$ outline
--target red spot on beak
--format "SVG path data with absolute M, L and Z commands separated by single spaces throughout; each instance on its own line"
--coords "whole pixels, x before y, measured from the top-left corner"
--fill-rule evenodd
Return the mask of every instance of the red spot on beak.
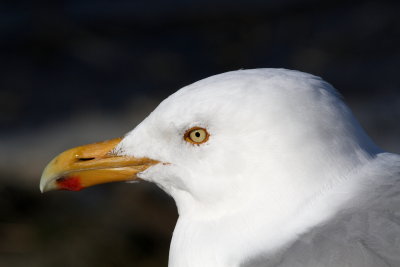
M 56 182 L 60 189 L 64 190 L 75 191 L 79 191 L 84 188 L 83 187 L 80 182 L 80 181 L 79 177 L 75 176 L 70 176 L 72 177 L 65 177 L 57 179 L 57 181 Z

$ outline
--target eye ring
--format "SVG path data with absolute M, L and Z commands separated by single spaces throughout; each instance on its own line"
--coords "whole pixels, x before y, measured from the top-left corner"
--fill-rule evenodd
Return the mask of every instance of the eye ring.
M 185 132 L 184 136 L 184 140 L 192 144 L 200 145 L 208 141 L 210 135 L 209 134 L 206 129 L 199 127 L 192 127 Z

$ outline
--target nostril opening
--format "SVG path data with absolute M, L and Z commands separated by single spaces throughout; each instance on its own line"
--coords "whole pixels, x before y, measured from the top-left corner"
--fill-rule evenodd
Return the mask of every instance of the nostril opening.
M 91 158 L 78 158 L 78 161 L 87 161 L 95 159 L 94 157 L 89 157 Z

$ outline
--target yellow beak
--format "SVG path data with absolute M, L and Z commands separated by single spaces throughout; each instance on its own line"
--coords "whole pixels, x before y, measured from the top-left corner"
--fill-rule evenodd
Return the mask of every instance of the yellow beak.
M 56 157 L 47 165 L 43 172 L 40 183 L 40 188 L 41 192 L 61 189 L 65 190 L 78 191 L 84 188 L 98 184 L 121 181 L 128 181 L 138 179 L 136 174 L 145 170 L 151 166 L 158 163 L 158 161 L 146 158 L 138 158 L 126 156 L 120 156 L 113 154 L 113 150 L 122 138 L 118 138 L 102 142 L 81 146 L 67 150 Z

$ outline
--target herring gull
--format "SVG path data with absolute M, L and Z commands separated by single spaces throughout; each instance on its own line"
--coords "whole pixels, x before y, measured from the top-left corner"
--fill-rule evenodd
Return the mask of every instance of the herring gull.
M 281 69 L 255 69 L 229 72 L 204 79 L 181 89 L 167 98 L 141 123 L 122 138 L 70 149 L 53 159 L 44 170 L 40 184 L 41 192 L 58 189 L 77 190 L 100 183 L 141 179 L 155 183 L 175 199 L 179 216 L 170 246 L 169 267 L 236 267 L 240 266 L 319 267 L 367 267 L 400 266 L 400 156 L 381 150 L 366 134 L 343 101 L 339 93 L 329 84 L 318 77 L 297 71 Z

